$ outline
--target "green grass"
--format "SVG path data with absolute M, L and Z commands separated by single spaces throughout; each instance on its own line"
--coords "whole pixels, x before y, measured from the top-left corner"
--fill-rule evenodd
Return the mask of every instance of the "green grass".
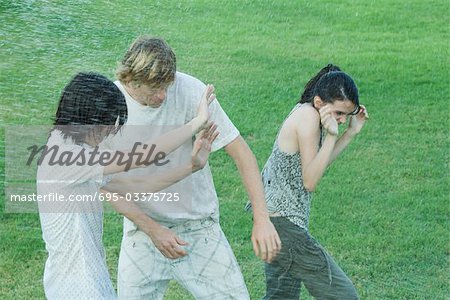
M 370 111 L 370 120 L 360 135 L 326 173 L 314 197 L 311 218 L 311 232 L 332 254 L 355 283 L 362 299 L 449 299 L 449 135 L 449 5 L 448 1 L 363 1 L 180 1 L 56 1 L 7 0 L 0 3 L 0 80 L 0 124 L 50 124 L 60 92 L 76 71 L 95 70 L 113 78 L 115 66 L 129 44 L 137 35 L 145 33 L 164 37 L 175 50 L 179 69 L 215 85 L 220 102 L 253 150 L 261 167 L 267 158 L 279 126 L 294 103 L 306 81 L 325 64 L 333 61 L 353 76 L 359 86 L 361 100 Z M 46 255 L 37 214 L 9 214 L 4 212 L 4 196 L 0 198 L 0 299 L 43 298 L 42 275 Z M 262 264 L 252 253 L 250 242 L 251 218 L 242 211 L 246 195 L 234 165 L 224 152 L 212 155 L 211 162 L 221 207 L 221 222 L 240 264 L 252 299 L 262 298 L 265 289 Z M 115 280 L 121 235 L 121 217 L 115 214 L 106 214 L 104 239 L 111 275 Z M 173 283 L 165 299 L 191 299 L 187 292 Z M 0 129 L 0 148 L 3 152 L 5 130 Z M 4 179 L 4 158 L 0 162 L 0 174 Z

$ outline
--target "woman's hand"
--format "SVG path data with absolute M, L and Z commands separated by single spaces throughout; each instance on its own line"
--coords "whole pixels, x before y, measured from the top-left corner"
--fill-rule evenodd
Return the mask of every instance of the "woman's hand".
M 347 130 L 351 133 L 355 135 L 358 134 L 364 125 L 366 121 L 369 117 L 366 107 L 363 105 L 360 106 L 360 110 L 357 115 L 352 115 L 350 118 L 349 124 Z
M 208 107 L 211 102 L 215 100 L 214 87 L 213 85 L 208 84 L 202 96 L 201 100 L 197 109 L 197 116 L 193 119 L 196 119 L 197 130 L 194 130 L 197 132 L 203 129 L 207 123 L 207 122 L 209 118 L 209 114 Z
M 216 127 L 218 126 L 211 122 L 207 124 L 206 128 L 201 131 L 197 136 L 193 146 L 193 149 L 191 155 L 191 160 L 192 164 L 193 172 L 197 171 L 201 169 L 205 166 L 210 154 L 211 150 L 211 146 L 212 144 L 219 134 Z
M 329 105 L 326 105 L 320 109 L 319 112 L 321 120 L 321 123 L 323 127 L 327 132 L 327 133 L 331 135 L 336 136 L 338 135 L 338 124 L 336 120 L 332 115 L 331 113 L 331 109 Z

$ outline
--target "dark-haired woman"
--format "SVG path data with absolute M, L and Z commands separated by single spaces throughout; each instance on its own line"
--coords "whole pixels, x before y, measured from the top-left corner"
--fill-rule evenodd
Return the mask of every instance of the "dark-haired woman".
M 310 234 L 308 229 L 310 206 L 312 193 L 328 167 L 360 131 L 368 117 L 366 108 L 359 104 L 358 90 L 352 78 L 333 65 L 328 65 L 308 82 L 299 102 L 293 109 L 282 125 L 274 144 L 272 152 L 262 172 L 268 208 L 283 245 L 280 254 L 270 263 L 266 263 L 265 269 L 267 289 L 265 299 L 299 299 L 302 282 L 311 295 L 318 299 L 359 299 L 354 285 L 332 258 Z M 338 125 L 345 123 L 348 118 L 350 122 L 343 134 L 338 136 Z
M 102 204 L 98 198 L 100 187 L 108 192 L 108 186 L 117 180 L 108 175 L 138 167 L 137 158 L 127 165 L 111 158 L 109 163 L 99 163 L 101 157 L 113 157 L 115 153 L 98 147 L 101 142 L 110 134 L 115 134 L 126 121 L 127 108 L 124 96 L 114 84 L 104 76 L 94 73 L 78 73 L 65 88 L 61 97 L 56 115 L 54 127 L 47 141 L 48 153 L 42 154 L 37 176 L 37 192 L 44 200 L 39 203 L 40 220 L 48 254 L 44 272 L 44 288 L 47 299 L 112 299 L 117 298 L 108 273 L 102 241 Z M 208 104 L 214 99 L 213 86 L 208 86 L 200 103 L 197 116 L 185 125 L 146 143 L 157 146 L 155 153 L 162 152 L 169 153 L 177 148 L 203 128 L 208 127 L 195 142 L 192 154 L 191 163 L 159 178 L 139 178 L 143 189 L 138 192 L 154 192 L 185 177 L 204 166 L 209 155 L 211 143 L 216 137 L 215 126 L 206 125 L 208 117 Z M 139 210 L 133 202 L 126 202 L 117 192 L 111 202 L 114 208 L 132 220 L 147 233 L 156 223 Z M 150 162 L 154 157 L 144 146 L 133 149 L 146 157 L 150 155 Z M 130 188 L 123 180 L 119 184 L 115 183 L 115 189 L 120 188 L 126 190 Z M 59 195 L 59 201 L 51 201 L 49 195 Z M 121 151 L 127 158 L 130 151 Z M 90 160 L 92 153 L 98 154 Z

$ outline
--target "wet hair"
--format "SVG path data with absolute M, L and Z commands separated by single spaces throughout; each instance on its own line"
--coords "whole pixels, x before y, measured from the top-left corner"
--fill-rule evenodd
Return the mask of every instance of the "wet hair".
M 312 78 L 308 82 L 305 86 L 304 91 L 298 103 L 311 103 L 316 95 L 318 96 L 325 102 L 331 103 L 335 101 L 341 101 L 348 100 L 355 104 L 355 112 L 359 111 L 359 97 L 358 90 L 354 81 L 349 75 L 341 71 L 339 67 L 329 63 L 327 66 L 323 68 Z
M 54 129 L 58 129 L 62 132 L 64 139 L 71 138 L 75 144 L 80 144 L 85 143 L 90 134 L 94 134 L 102 140 L 111 133 L 115 134 L 126 121 L 127 117 L 127 108 L 125 99 L 122 93 L 112 81 L 102 75 L 93 72 L 85 73 L 81 72 L 76 75 L 63 90 L 57 110 L 54 122 Z
M 176 56 L 170 47 L 163 39 L 154 37 L 142 36 L 136 39 L 125 54 L 116 71 L 116 76 L 122 83 L 136 85 L 134 86 L 146 85 L 156 89 L 160 88 L 164 88 L 171 84 L 175 79 L 176 67 Z

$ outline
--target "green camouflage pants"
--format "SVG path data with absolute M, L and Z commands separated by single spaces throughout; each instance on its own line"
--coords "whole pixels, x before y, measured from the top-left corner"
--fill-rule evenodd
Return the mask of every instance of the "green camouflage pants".
M 271 220 L 276 228 L 282 242 L 282 249 L 275 259 L 269 264 L 265 265 L 266 282 L 267 286 L 265 299 L 299 299 L 300 293 L 301 283 L 303 283 L 311 295 L 317 299 L 341 299 L 346 300 L 355 299 L 359 299 L 355 288 L 350 280 L 332 258 L 314 238 L 305 230 L 299 227 L 283 217 L 272 217 Z

